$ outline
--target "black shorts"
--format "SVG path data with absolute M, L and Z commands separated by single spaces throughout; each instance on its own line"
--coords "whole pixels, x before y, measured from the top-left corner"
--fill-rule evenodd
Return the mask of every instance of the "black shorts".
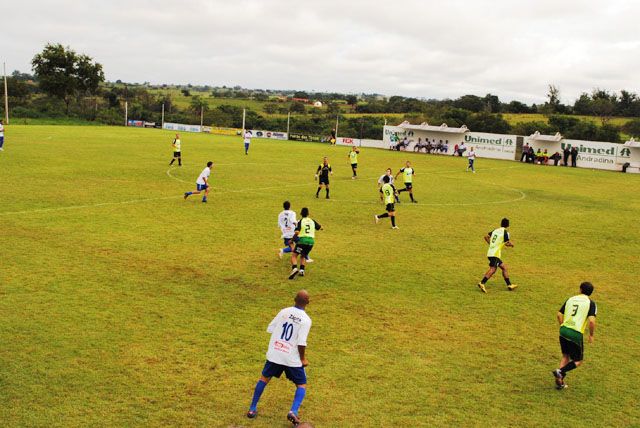
M 411 190 L 412 188 L 412 183 L 404 183 L 404 185 L 407 190 Z
M 329 178 L 325 178 L 321 177 L 319 179 L 319 184 L 322 185 L 329 185 Z
M 488 257 L 490 267 L 500 267 L 503 263 L 503 262 L 500 258 L 496 257 Z
M 559 337 L 561 349 L 563 355 L 569 355 L 573 361 L 583 361 L 583 343 L 577 343 L 562 336 Z
M 387 204 L 386 205 L 386 211 L 389 212 L 395 212 L 395 204 L 393 203 L 389 203 Z
M 298 243 L 297 242 L 294 251 L 295 253 L 300 255 L 304 257 L 308 256 L 313 247 L 313 245 L 304 244 Z
M 181 157 L 181 152 L 173 152 L 173 156 L 174 158 L 178 158 Z
M 352 165 L 351 163 L 351 167 L 354 169 L 358 168 L 357 167 L 357 163 L 353 163 Z

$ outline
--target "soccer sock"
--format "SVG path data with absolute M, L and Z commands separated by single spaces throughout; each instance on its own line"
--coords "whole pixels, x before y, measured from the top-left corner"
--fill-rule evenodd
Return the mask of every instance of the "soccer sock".
M 566 365 L 564 367 L 560 368 L 560 372 L 561 372 L 563 376 L 565 376 L 567 372 L 568 372 L 576 368 L 578 368 L 573 360 Z
M 175 160 L 176 159 L 172 159 L 170 163 L 171 166 L 174 162 Z
M 178 161 L 180 167 L 181 165 L 181 158 L 178 158 Z
M 294 413 L 297 416 L 301 405 L 306 393 L 306 389 L 307 388 L 298 386 L 295 393 L 293 402 L 290 411 Z
M 297 268 L 297 264 L 292 264 L 292 269 L 296 269 Z
M 286 247 L 282 249 L 283 253 L 288 253 L 292 252 L 291 248 L 290 247 Z
M 511 285 L 511 283 L 510 278 L 506 277 L 508 278 L 504 278 L 505 282 L 507 286 Z
M 396 192 L 400 193 L 408 190 L 405 188 L 403 189 L 401 189 Z
M 321 191 L 321 187 L 318 187 L 317 189 L 316 196 L 318 196 L 320 191 Z
M 382 214 L 377 216 L 379 218 L 384 218 L 389 217 L 389 214 L 386 212 Z
M 254 391 L 252 402 L 250 407 L 250 411 L 257 411 L 257 405 L 260 398 L 264 390 L 267 385 L 267 383 L 262 380 L 259 380 L 256 385 Z
M 326 188 L 326 197 L 329 197 L 329 188 Z
M 396 225 L 395 222 L 395 216 L 390 216 L 391 222 L 393 227 L 394 226 Z
M 482 284 L 486 284 L 489 279 L 489 277 L 488 279 L 485 275 L 481 281 Z
M 412 193 L 410 193 L 410 197 L 411 201 L 414 201 L 414 198 Z

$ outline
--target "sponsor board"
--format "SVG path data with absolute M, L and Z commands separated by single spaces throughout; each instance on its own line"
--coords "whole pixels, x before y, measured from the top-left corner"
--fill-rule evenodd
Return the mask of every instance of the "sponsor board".
M 296 141 L 313 142 L 325 142 L 326 138 L 321 136 L 305 134 L 293 133 L 289 133 L 288 138 L 290 140 Z
M 166 122 L 165 121 L 163 128 L 163 129 L 170 130 L 186 132 L 201 132 L 201 127 L 198 125 L 191 125 Z
M 205 133 L 211 133 L 212 129 L 212 127 L 208 126 L 202 126 L 202 132 Z
M 286 132 L 267 131 L 263 130 L 250 130 L 255 138 L 277 139 L 278 140 L 287 140 L 288 136 Z
M 337 145 L 348 146 L 366 147 L 375 148 L 389 148 L 388 144 L 386 144 L 383 140 L 363 139 L 343 137 L 339 137 L 336 143 Z
M 479 158 L 489 158 L 515 160 L 516 146 L 516 135 L 507 135 L 486 133 L 470 132 L 464 135 L 464 142 L 468 152 L 470 147 L 474 147 L 474 150 Z
M 235 128 L 220 127 L 212 126 L 210 131 L 212 134 L 221 135 L 237 136 L 241 135 L 243 129 Z
M 144 127 L 145 123 L 144 121 L 140 120 L 133 120 L 129 119 L 127 122 L 127 126 L 132 127 Z

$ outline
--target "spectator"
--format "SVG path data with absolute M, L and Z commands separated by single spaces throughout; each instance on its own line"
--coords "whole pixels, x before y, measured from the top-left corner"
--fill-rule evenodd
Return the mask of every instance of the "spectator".
M 435 153 L 441 153 L 442 151 L 443 143 L 440 139 L 435 148 Z
M 442 151 L 442 152 L 446 154 L 448 151 L 448 140 L 446 140 L 443 146 Z
M 572 147 L 571 150 L 571 166 L 573 167 L 577 167 L 577 161 L 578 151 L 576 147 Z
M 541 149 L 539 148 L 538 148 L 535 154 L 535 159 L 536 163 L 541 164 L 543 160 L 543 154 Z
M 548 163 L 549 157 L 548 150 L 546 149 L 544 149 L 543 156 L 543 163 L 546 165 Z
M 563 161 L 563 166 L 567 167 L 569 163 L 569 159 L 571 152 L 569 146 L 565 146 L 564 150 L 563 151 L 564 158 Z
M 434 149 L 434 147 L 428 139 L 427 138 L 427 143 L 425 148 L 426 150 L 426 152 L 430 154 Z
M 559 151 L 558 153 L 557 151 L 549 158 L 552 159 L 554 162 L 554 166 L 558 166 L 559 162 L 562 158 L 562 156 Z
M 454 147 L 453 157 L 454 155 L 455 157 L 458 151 L 458 145 L 457 143 Z
M 456 150 L 458 154 L 458 156 L 463 157 L 465 151 L 467 150 L 465 145 L 464 142 L 461 142 L 460 146 L 459 144 Z
M 535 163 L 535 154 L 533 146 L 530 146 L 529 149 L 527 156 L 527 163 Z
M 527 157 L 529 152 L 529 147 L 528 143 L 525 143 L 524 147 L 523 145 L 522 153 L 521 157 L 520 162 L 527 161 Z

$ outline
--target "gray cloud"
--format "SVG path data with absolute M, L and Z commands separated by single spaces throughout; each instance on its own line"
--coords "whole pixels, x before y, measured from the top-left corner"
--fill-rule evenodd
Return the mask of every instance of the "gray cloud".
M 4 17 L 0 50 L 9 69 L 30 70 L 30 59 L 48 42 L 59 42 L 88 54 L 104 65 L 107 78 L 136 82 L 235 85 L 256 88 L 287 88 L 352 92 L 371 92 L 433 98 L 453 98 L 468 93 L 482 95 L 491 92 L 506 100 L 517 99 L 533 102 L 543 101 L 548 82 L 559 85 L 564 102 L 572 102 L 582 92 L 596 87 L 640 92 L 636 77 L 640 64 L 640 37 L 633 26 L 640 13 L 640 2 L 613 0 L 604 3 L 591 0 L 544 0 L 517 2 L 502 0 L 433 1 L 405 0 L 390 2 L 324 0 L 320 2 L 266 0 L 102 1 L 24 1 Z

